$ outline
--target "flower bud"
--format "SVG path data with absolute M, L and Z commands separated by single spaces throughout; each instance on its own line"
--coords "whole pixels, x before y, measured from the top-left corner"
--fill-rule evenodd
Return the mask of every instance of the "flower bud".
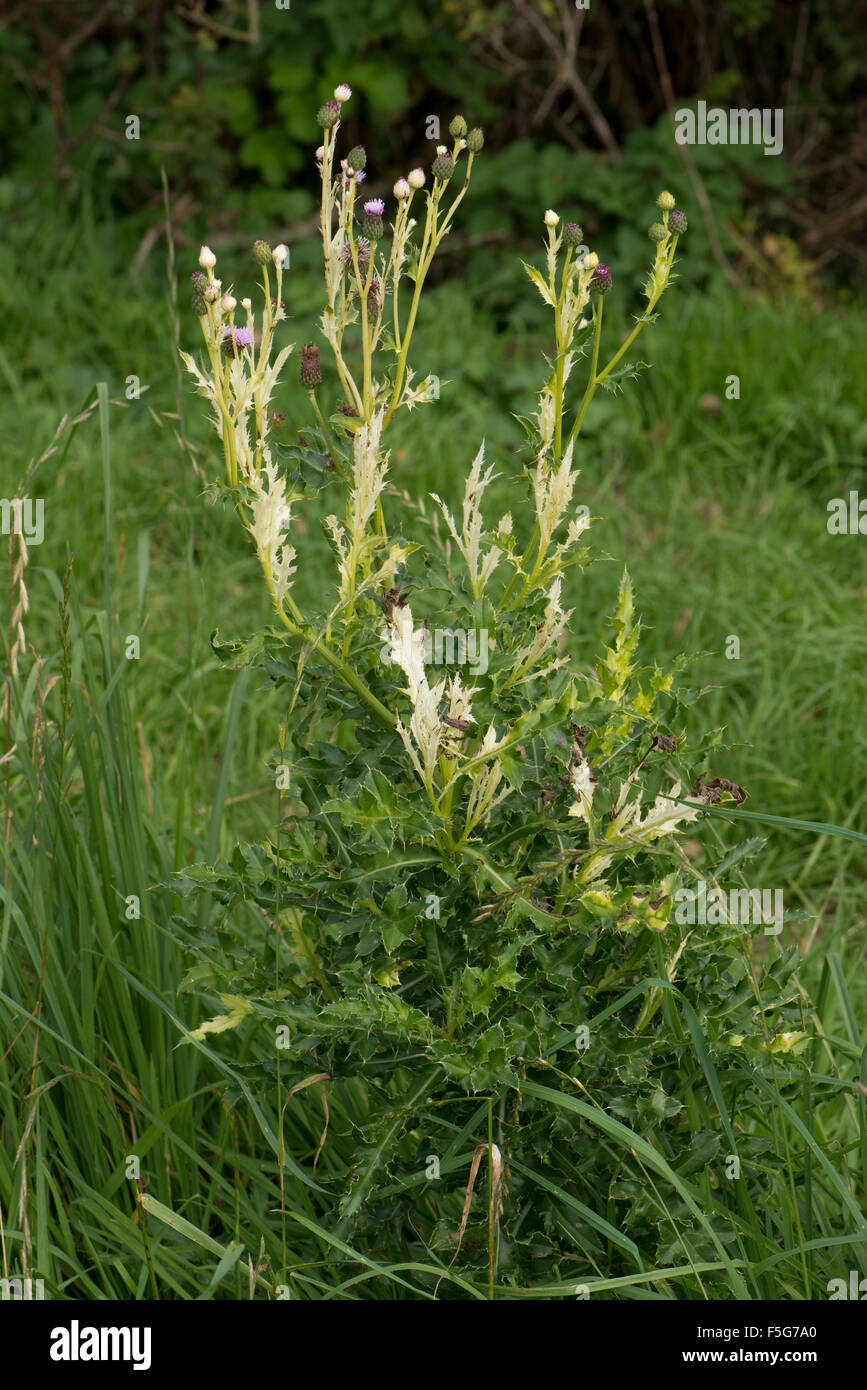
M 550 228 L 556 227 L 560 219 L 558 214 L 552 209 L 548 209 L 545 213 L 544 218 L 545 225 Z
M 668 191 L 661 192 L 656 201 L 657 206 L 664 211 L 671 211 L 675 206 L 675 200 L 673 195 Z
M 270 245 L 265 240 L 256 240 L 253 245 L 252 252 L 253 258 L 257 264 L 264 266 L 272 263 L 273 257 Z
M 306 390 L 313 390 L 321 384 L 322 378 L 319 349 L 316 344 L 309 343 L 302 346 L 300 350 L 300 361 L 299 378 L 301 386 Z
M 227 292 L 222 298 L 220 302 L 220 307 L 224 313 L 233 313 L 237 306 L 237 302 L 234 296 Z
M 484 134 L 481 128 L 476 127 L 468 132 L 467 139 L 467 147 L 470 153 L 475 154 L 480 153 L 484 145 Z
M 584 260 L 584 269 L 594 270 L 599 264 L 599 259 L 597 253 L 589 253 Z
M 350 87 L 345 83 L 337 86 L 334 91 L 334 98 L 337 103 L 341 104 L 346 102 L 351 98 L 352 92 Z
M 393 195 L 399 202 L 409 196 L 411 189 L 409 182 L 404 178 L 399 178 L 395 183 L 393 187 Z
M 449 131 L 453 138 L 458 139 L 466 136 L 468 127 L 466 122 L 463 116 L 459 114 L 454 116 L 449 125 Z
M 216 263 L 216 257 L 209 247 L 202 245 L 199 257 L 199 265 L 206 270 L 213 269 Z
M 359 144 L 350 150 L 347 156 L 346 163 L 349 169 L 355 171 L 365 170 L 367 160 L 367 155 L 364 147 Z
M 589 283 L 589 291 L 600 294 L 605 294 L 611 289 L 613 282 L 613 278 L 610 270 L 608 266 L 604 264 L 598 264 Z
M 566 246 L 572 248 L 582 243 L 584 234 L 580 225 L 574 222 L 570 222 L 565 225 L 563 233 L 563 239 Z
M 324 160 L 325 156 L 325 149 L 324 145 L 320 145 L 315 152 L 315 156 L 316 160 L 320 163 Z
M 432 166 L 432 173 L 434 178 L 447 183 L 452 177 L 454 170 L 454 163 L 447 151 L 444 151 L 444 147 L 440 147 L 440 152 L 438 152 Z
M 659 244 L 663 242 L 667 239 L 668 233 L 666 228 L 662 223 L 656 222 L 648 230 L 648 235 L 652 242 Z
M 242 307 L 249 315 L 252 311 L 252 302 L 250 298 L 244 298 L 241 302 Z
M 191 306 L 195 314 L 199 317 L 204 317 L 207 312 L 207 303 L 204 293 L 208 283 L 205 275 L 200 271 L 192 274 L 190 278 L 192 286 L 191 295 Z
M 679 236 L 686 232 L 688 227 L 688 220 L 685 214 L 679 209 L 675 209 L 670 212 L 669 219 L 669 227 L 674 234 Z
M 275 264 L 278 268 L 282 267 L 288 256 L 288 249 L 285 244 L 280 243 L 272 250 L 272 257 Z
M 328 101 L 321 106 L 317 113 L 317 122 L 319 126 L 326 130 L 331 128 L 338 122 L 340 115 L 340 106 L 338 102 L 334 101 Z
M 420 168 L 416 168 L 411 170 L 408 176 L 408 182 L 412 190 L 418 190 L 422 188 L 425 182 L 426 178 L 424 170 Z
M 215 281 L 205 285 L 203 292 L 203 297 L 207 303 L 216 303 L 220 296 L 221 288 L 221 281 Z

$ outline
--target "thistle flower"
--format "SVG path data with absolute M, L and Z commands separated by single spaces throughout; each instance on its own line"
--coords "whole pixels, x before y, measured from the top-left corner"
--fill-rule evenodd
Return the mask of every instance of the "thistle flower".
M 545 212 L 544 219 L 545 225 L 550 228 L 555 228 L 559 222 L 559 216 L 553 209 L 549 209 Z
M 317 113 L 317 123 L 324 129 L 330 129 L 338 122 L 340 115 L 340 104 L 336 101 L 328 101 L 322 105 Z
M 352 91 L 348 84 L 343 83 L 337 86 L 334 91 L 334 99 L 339 105 L 346 102 L 352 97 Z
M 570 222 L 565 225 L 563 232 L 563 237 L 564 243 L 567 247 L 572 248 L 582 243 L 584 234 L 580 225 L 574 222 Z
M 466 136 L 468 127 L 466 121 L 463 116 L 458 114 L 451 121 L 449 127 L 450 134 L 456 139 L 458 139 Z
M 658 222 L 652 225 L 648 230 L 648 235 L 652 242 L 659 244 L 666 240 L 668 233 L 666 228 L 662 223 Z
M 484 134 L 482 129 L 477 127 L 471 130 L 466 138 L 468 151 L 473 154 L 480 153 L 484 145 Z
M 250 329 L 238 327 L 226 327 L 221 343 L 222 350 L 226 355 L 233 356 L 236 350 L 254 347 L 254 334 Z
M 229 314 L 233 313 L 237 306 L 237 301 L 231 293 L 227 292 L 222 298 L 220 302 L 221 310 L 225 313 Z
M 272 263 L 273 259 L 273 254 L 270 245 L 265 241 L 260 239 L 254 242 L 252 250 L 252 255 L 257 264 L 264 266 Z
M 662 191 L 657 198 L 656 203 L 659 208 L 664 211 L 670 211 L 675 208 L 675 198 L 670 192 Z
M 688 221 L 686 216 L 680 209 L 675 209 L 670 212 L 669 219 L 669 227 L 674 234 L 679 236 L 685 233 L 688 227 Z
M 605 294 L 611 289 L 613 282 L 612 274 L 609 267 L 604 264 L 598 264 L 594 272 L 589 283 L 589 287 L 592 293 Z
M 307 343 L 300 348 L 300 361 L 299 378 L 301 386 L 306 390 L 313 390 L 321 384 L 322 378 L 319 349 L 315 343 Z
M 288 256 L 288 248 L 282 243 L 273 248 L 272 257 L 274 262 L 279 268 L 282 267 Z
M 207 303 L 216 303 L 220 296 L 221 290 L 221 281 L 213 281 L 206 284 L 203 291 L 203 297 Z
M 320 145 L 317 149 L 315 153 L 315 157 L 318 163 L 320 163 L 324 160 L 326 151 L 324 145 Z
M 361 222 L 362 230 L 370 240 L 375 242 L 383 236 L 383 215 L 385 208 L 385 204 L 381 197 L 365 201 Z
M 399 178 L 395 183 L 393 187 L 393 194 L 396 200 L 401 201 L 409 196 L 411 189 L 409 182 L 404 178 Z
M 212 270 L 216 263 L 216 256 L 208 246 L 202 245 L 199 257 L 199 265 L 206 270 Z
M 361 171 L 365 169 L 367 161 L 367 156 L 365 148 L 361 145 L 357 145 L 350 150 L 346 158 L 346 164 L 348 168 L 353 171 Z
M 370 251 L 370 242 L 364 237 L 360 237 L 356 243 L 356 249 L 359 265 L 364 265 L 368 262 Z M 340 254 L 341 260 L 348 265 L 352 265 L 352 247 L 348 240 L 343 243 Z
M 426 180 L 425 172 L 422 168 L 418 167 L 410 171 L 407 181 L 412 189 L 417 191 L 423 187 Z
M 454 170 L 454 162 L 445 147 L 439 147 L 437 155 L 432 166 L 432 173 L 434 178 L 443 182 L 448 182 L 452 177 Z

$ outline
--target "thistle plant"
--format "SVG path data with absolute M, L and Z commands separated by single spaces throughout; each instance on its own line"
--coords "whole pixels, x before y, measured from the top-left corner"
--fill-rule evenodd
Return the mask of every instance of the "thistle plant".
M 259 317 L 215 276 L 215 256 L 204 246 L 192 293 L 206 348 L 202 362 L 184 353 L 223 446 L 226 488 L 257 554 L 280 626 L 215 647 L 230 663 L 259 666 L 291 689 L 290 711 L 279 733 L 279 762 L 290 769 L 273 838 L 237 849 L 229 863 L 189 868 L 183 878 L 217 896 L 225 911 L 218 936 L 183 938 L 228 1011 L 196 1032 L 251 1029 L 246 1049 L 261 1096 L 326 1075 L 332 1081 L 332 1104 L 354 1146 L 321 1210 L 341 1239 L 374 1249 L 387 1215 L 396 1249 L 433 1252 L 453 1241 L 463 1199 L 459 1184 L 416 1180 L 428 1154 L 449 1154 L 475 1134 L 500 1175 L 483 1252 L 463 1244 L 463 1261 L 506 1279 L 518 1278 L 538 1236 L 555 1246 L 555 1262 L 591 1259 L 528 1195 L 527 1155 L 572 1173 L 579 1202 L 592 1205 L 619 1182 L 619 1162 L 570 1114 L 539 1097 L 545 1081 L 632 1122 L 666 1152 L 676 1151 L 687 1111 L 670 1097 L 697 1066 L 675 997 L 705 1019 L 704 1050 L 718 1065 L 796 1053 L 804 1038 L 789 965 L 766 984 L 752 963 L 752 938 L 731 922 L 700 938 L 675 920 L 675 892 L 697 876 L 679 838 L 717 801 L 746 794 L 708 772 L 719 731 L 687 749 L 678 659 L 671 670 L 641 667 L 632 585 L 623 575 L 610 643 L 598 654 L 574 651 L 569 600 L 588 562 L 589 509 L 576 503 L 581 428 L 598 389 L 617 389 L 638 372 L 627 356 L 671 285 L 686 218 L 667 191 L 659 196 L 643 310 L 610 357 L 603 350 L 603 305 L 617 290 L 615 272 L 584 244 L 580 225 L 546 212 L 542 266 L 524 267 L 553 316 L 551 355 L 534 414 L 527 417 L 526 498 L 507 513 L 488 505 L 510 464 L 490 461 L 477 440 L 460 501 L 434 494 L 430 527 L 390 490 L 388 433 L 396 416 L 437 399 L 432 376 L 416 381 L 412 342 L 427 274 L 467 192 L 485 137 L 457 115 L 429 170 L 413 169 L 395 182 L 391 199 L 365 195 L 371 161 L 361 145 L 339 155 L 342 108 L 352 95 L 344 85 L 319 109 L 324 347 L 302 345 L 299 366 L 321 448 L 331 462 L 313 489 L 293 490 L 271 449 L 269 408 L 292 348 L 275 344 L 283 318 L 285 247 L 253 246 L 263 303 Z M 319 612 L 302 613 L 292 587 L 302 537 L 293 538 L 293 515 L 327 491 L 320 513 L 334 559 L 332 594 Z M 431 661 L 431 634 L 483 635 L 486 661 Z M 692 1258 L 732 1259 L 687 1203 L 678 1231 Z M 667 1239 L 638 1204 L 632 1225 L 653 1256 Z M 706 1001 L 735 970 L 749 983 L 707 1017 Z M 609 1248 L 610 1273 L 628 1261 L 622 1240 Z M 509 1232 L 519 1210 L 525 1246 Z M 591 1045 L 575 1042 L 589 1024 Z

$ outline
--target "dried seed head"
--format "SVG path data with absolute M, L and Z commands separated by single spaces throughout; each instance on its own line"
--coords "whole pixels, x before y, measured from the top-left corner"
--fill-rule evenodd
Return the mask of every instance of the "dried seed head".
M 312 343 L 307 343 L 300 348 L 300 361 L 299 378 L 301 386 L 306 390 L 313 390 L 321 384 L 322 379 L 319 349 L 317 345 Z

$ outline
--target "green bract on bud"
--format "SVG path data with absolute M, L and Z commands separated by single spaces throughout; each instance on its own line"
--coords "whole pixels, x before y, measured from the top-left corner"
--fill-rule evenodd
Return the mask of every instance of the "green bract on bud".
M 669 219 L 669 227 L 673 233 L 679 236 L 686 232 L 688 227 L 688 220 L 685 214 L 679 209 L 675 209 L 670 212 Z
M 563 239 L 564 243 L 567 247 L 572 248 L 582 243 L 584 234 L 580 225 L 574 222 L 568 222 L 563 229 Z
M 337 123 L 340 117 L 340 104 L 336 101 L 329 101 L 323 104 L 319 109 L 317 113 L 317 123 L 324 129 L 330 129 Z
M 648 230 L 648 237 L 655 243 L 660 243 L 666 240 L 668 233 L 666 228 L 662 223 L 658 222 L 652 225 Z
M 253 259 L 260 265 L 265 266 L 272 263 L 273 259 L 273 254 L 270 245 L 265 241 L 260 239 L 254 242 L 252 250 Z
M 195 314 L 199 317 L 204 317 L 207 313 L 207 303 L 204 292 L 208 283 L 207 278 L 202 272 L 194 272 L 191 277 L 191 306 Z
M 466 137 L 467 147 L 468 151 L 474 155 L 480 153 L 484 145 L 484 134 L 482 129 L 477 127 L 469 131 Z
M 302 346 L 300 352 L 300 362 L 299 379 L 303 389 L 312 390 L 319 386 L 322 380 L 319 349 L 316 344 L 309 343 Z
M 449 124 L 449 131 L 453 138 L 459 139 L 467 135 L 467 123 L 462 115 L 456 115 Z
M 454 162 L 445 147 L 439 147 L 437 155 L 432 166 L 432 173 L 434 178 L 446 182 L 451 179 L 454 169 Z
M 589 282 L 589 288 L 591 292 L 599 294 L 605 294 L 611 289 L 613 282 L 613 278 L 610 270 L 608 266 L 604 264 L 599 264 L 596 268 Z
M 365 169 L 367 162 L 367 157 L 365 148 L 361 145 L 357 145 L 350 150 L 346 160 L 347 165 L 350 170 L 357 171 L 361 171 Z
M 675 200 L 673 195 L 668 191 L 661 192 L 656 201 L 658 207 L 664 211 L 671 211 L 675 206 Z

